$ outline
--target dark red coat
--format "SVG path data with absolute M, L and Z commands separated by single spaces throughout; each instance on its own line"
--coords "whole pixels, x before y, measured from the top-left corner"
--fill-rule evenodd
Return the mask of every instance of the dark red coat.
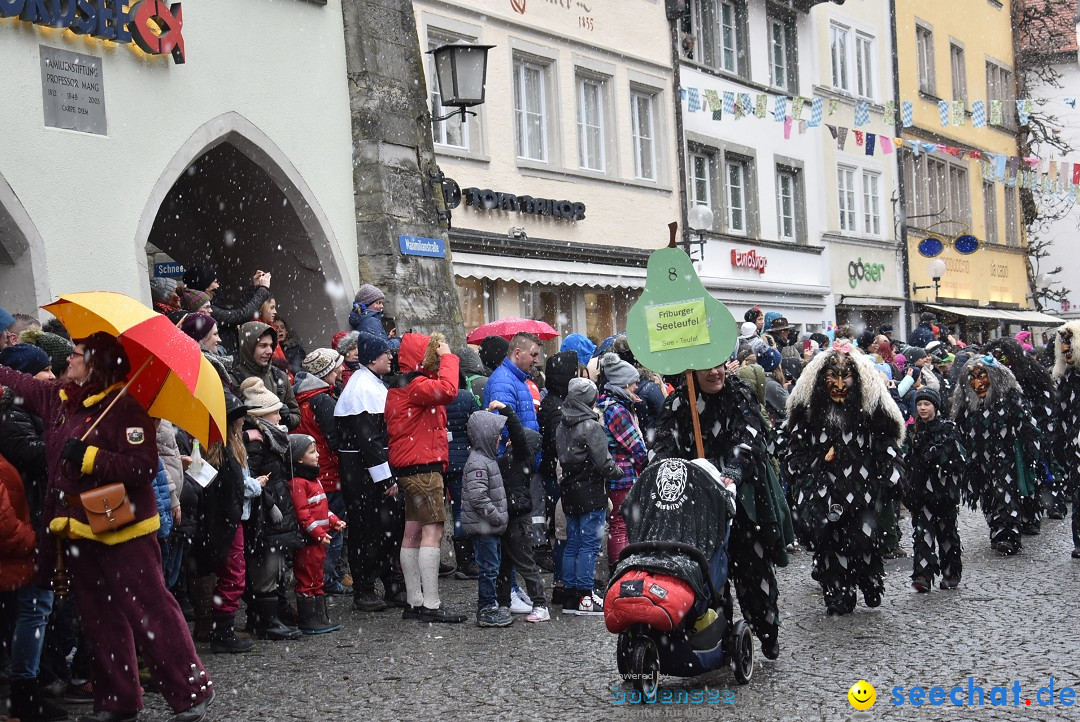
M 29 516 L 29 510 L 21 477 L 15 468 L 0 455 L 0 591 L 8 591 L 16 589 L 28 583 L 33 575 L 36 538 Z
M 389 434 L 389 463 L 396 473 L 404 470 L 407 476 L 411 468 L 438 465 L 444 472 L 448 464 L 449 450 L 446 426 L 447 422 L 446 406 L 456 399 L 458 388 L 459 358 L 452 354 L 445 354 L 439 360 L 439 371 L 433 373 L 422 368 L 430 337 L 410 333 L 403 337 L 399 353 L 399 363 L 402 375 L 397 378 L 387 393 L 384 416 Z
M 79 386 L 37 380 L 30 376 L 0 365 L 0 384 L 13 388 L 27 410 L 43 419 L 49 482 L 45 500 L 44 521 L 52 533 L 70 537 L 85 538 L 111 545 L 156 532 L 160 524 L 153 486 L 158 460 L 155 424 L 138 402 L 129 396 L 123 396 L 86 440 L 90 447 L 81 465 L 62 460 L 61 453 L 68 438 L 80 438 L 109 405 L 123 385 L 119 383 L 100 393 L 86 395 Z M 84 511 L 66 500 L 98 486 L 123 482 L 134 511 L 135 522 L 114 532 L 96 535 L 88 527 Z
M 333 390 L 328 384 L 308 374 L 302 376 L 293 389 L 300 408 L 300 424 L 293 433 L 307 434 L 314 438 L 319 455 L 320 472 L 319 479 L 326 494 L 341 490 L 337 450 L 340 444 L 334 416 L 335 401 L 332 394 Z

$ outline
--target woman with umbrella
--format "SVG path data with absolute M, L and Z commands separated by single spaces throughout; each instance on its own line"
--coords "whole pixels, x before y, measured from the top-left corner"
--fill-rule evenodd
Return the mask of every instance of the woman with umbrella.
M 94 655 L 94 712 L 79 718 L 88 722 L 135 720 L 142 704 L 136 657 L 136 645 L 168 703 L 178 714 L 172 719 L 178 722 L 198 722 L 204 719 L 214 694 L 211 682 L 195 650 L 179 606 L 164 585 L 156 534 L 159 522 L 152 484 L 157 464 L 154 422 L 136 399 L 122 392 L 131 367 L 126 350 L 110 333 L 98 332 L 78 340 L 69 360 L 68 380 L 61 384 L 40 380 L 0 366 L 0 382 L 20 395 L 26 408 L 46 421 L 45 440 L 49 482 L 45 504 L 45 520 L 51 533 L 68 541 L 66 558 L 80 616 L 89 623 L 83 628 Z M 102 485 L 120 483 L 124 488 L 135 519 L 116 529 L 94 532 L 79 496 Z M 54 560 L 43 560 L 40 573 L 46 578 L 52 574 Z

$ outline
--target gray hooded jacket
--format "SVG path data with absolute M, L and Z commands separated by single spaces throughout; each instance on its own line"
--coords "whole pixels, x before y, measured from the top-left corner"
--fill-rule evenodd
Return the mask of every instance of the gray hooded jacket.
M 461 497 L 461 526 L 465 535 L 500 535 L 506 530 L 509 520 L 507 496 L 497 458 L 498 442 L 507 420 L 504 416 L 486 411 L 477 411 L 470 416 L 467 425 L 472 450 L 464 467 Z
M 609 453 L 607 433 L 599 421 L 593 406 L 597 397 L 596 387 L 586 379 L 575 378 L 569 382 L 567 395 L 561 409 L 562 420 L 556 431 L 556 447 L 562 475 L 559 481 L 564 512 L 569 515 L 578 515 L 606 508 L 608 481 L 620 478 L 622 474 Z

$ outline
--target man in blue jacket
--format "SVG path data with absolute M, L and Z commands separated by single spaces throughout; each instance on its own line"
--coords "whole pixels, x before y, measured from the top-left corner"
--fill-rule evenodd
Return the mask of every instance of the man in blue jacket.
M 506 356 L 501 365 L 495 369 L 485 385 L 483 402 L 486 409 L 492 401 L 500 401 L 513 409 L 524 427 L 539 432 L 539 424 L 533 397 L 526 383 L 539 369 L 540 343 L 539 338 L 530 333 L 519 333 L 511 338 Z

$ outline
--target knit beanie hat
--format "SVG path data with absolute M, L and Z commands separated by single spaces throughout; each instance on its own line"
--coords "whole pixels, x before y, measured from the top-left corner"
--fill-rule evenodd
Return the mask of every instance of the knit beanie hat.
M 208 261 L 204 261 L 186 270 L 183 276 L 183 283 L 188 287 L 200 291 L 205 291 L 218 278 L 216 266 L 212 263 Z
M 927 386 L 924 386 L 915 393 L 914 402 L 916 405 L 920 400 L 928 401 L 934 405 L 935 409 L 940 410 L 941 404 L 941 398 L 939 392 Z
M 294 463 L 297 463 L 310 446 L 316 444 L 315 440 L 312 436 L 305 434 L 289 434 L 288 439 L 288 448 L 290 456 Z
M 182 319 L 179 326 L 180 330 L 197 342 L 200 342 L 210 335 L 216 325 L 216 322 L 211 315 L 205 312 L 198 312 L 189 314 Z
M 765 352 L 758 356 L 758 363 L 764 371 L 771 372 L 780 366 L 782 359 L 781 353 L 773 348 L 767 348 Z
M 601 357 L 601 366 L 606 382 L 619 387 L 626 387 L 638 381 L 640 377 L 639 372 L 627 362 L 620 359 L 617 354 L 610 352 Z
M 184 310 L 191 312 L 199 311 L 204 305 L 210 302 L 210 296 L 205 292 L 189 287 L 183 290 L 180 295 L 181 305 Z
M 240 393 L 249 415 L 256 416 L 263 416 L 281 409 L 283 405 L 274 393 L 268 390 L 261 379 L 257 377 L 249 377 L 243 381 L 240 387 Z
M 509 341 L 497 336 L 490 336 L 482 340 L 479 349 L 479 355 L 485 367 L 492 371 L 501 365 L 507 354 L 509 346 Z
M 917 347 L 908 347 L 906 355 L 906 359 L 908 363 L 913 363 L 924 358 L 928 355 L 925 349 L 915 346 Z
M 764 316 L 763 332 L 768 332 L 776 320 L 782 317 L 782 314 L 775 312 L 767 312 Z
M 167 302 L 175 291 L 179 284 L 175 279 L 167 277 L 155 277 L 150 280 L 151 295 L 153 303 L 163 303 Z
M 4 348 L 0 353 L 0 365 L 2 365 L 27 374 L 34 375 L 46 369 L 51 367 L 51 360 L 47 353 L 33 344 L 21 343 Z
M 740 325 L 740 338 L 747 339 L 752 337 L 757 334 L 757 325 L 753 322 L 747 321 Z
M 352 350 L 358 348 L 359 336 L 359 332 L 355 331 L 352 331 L 347 333 L 339 339 L 336 348 L 337 351 L 344 356 L 348 354 Z
M 354 301 L 365 307 L 385 298 L 384 293 L 378 288 L 372 284 L 364 283 L 354 297 Z
M 35 328 L 30 328 L 20 333 L 20 343 L 33 344 L 45 352 L 50 358 L 53 371 L 58 377 L 67 368 L 68 359 L 74 348 L 74 344 L 62 336 Z
M 305 371 L 319 379 L 325 378 L 331 372 L 341 366 L 344 361 L 344 357 L 338 352 L 331 349 L 321 348 L 312 351 L 306 355 L 302 362 L 302 366 Z
M 390 347 L 387 339 L 377 335 L 363 332 L 357 334 L 357 340 L 358 360 L 362 365 L 366 366 L 374 361 L 380 356 L 390 349 Z
M 591 406 L 595 403 L 597 396 L 597 389 L 594 383 L 588 379 L 576 377 L 569 382 L 566 400 L 579 400 L 587 406 Z

